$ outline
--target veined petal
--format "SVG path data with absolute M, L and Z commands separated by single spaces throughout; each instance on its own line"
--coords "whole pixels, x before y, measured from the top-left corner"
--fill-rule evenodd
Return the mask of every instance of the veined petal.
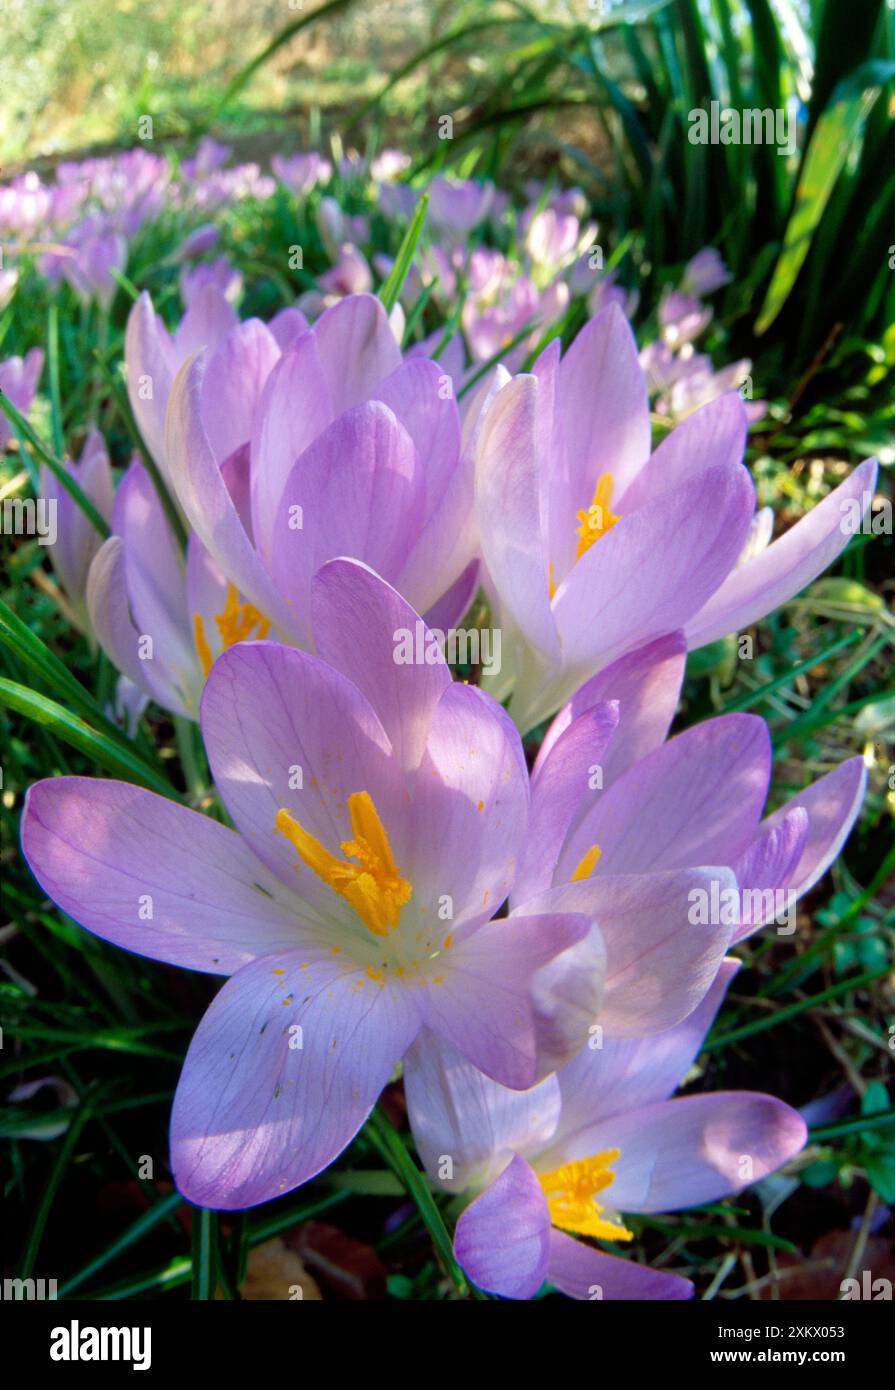
M 29 791 L 22 820 L 22 851 L 42 888 L 62 910 L 99 937 L 141 955 L 209 973 L 229 974 L 268 950 L 294 946 L 304 931 L 296 911 L 300 906 L 265 869 L 237 834 L 215 821 L 156 794 L 127 783 L 80 777 L 61 777 L 36 783 Z
M 313 1177 L 338 1156 L 364 1123 L 395 1065 L 414 1039 L 420 1025 L 409 991 L 391 984 L 380 986 L 316 949 L 276 951 L 248 964 L 224 985 L 205 1015 L 191 1043 L 174 1100 L 171 1127 L 172 1164 L 178 1188 L 193 1204 L 219 1209 L 240 1209 L 273 1199 Z
M 454 1246 L 456 1258 L 473 1282 L 485 1291 L 514 1299 L 531 1299 L 537 1293 L 546 1278 L 549 1258 L 551 1226 L 547 1202 L 536 1176 L 524 1159 L 516 1154 L 495 1182 L 463 1212 L 457 1223 Z
M 816 505 L 781 537 L 756 556 L 732 571 L 724 582 L 686 623 L 685 629 L 690 650 L 698 648 L 736 631 L 744 629 L 798 594 L 829 566 L 844 548 L 853 534 L 853 526 L 846 525 L 846 517 L 853 517 L 855 508 L 863 515 L 869 507 L 875 487 L 878 465 L 874 458 L 860 464 L 843 483 Z
M 690 1281 L 638 1263 L 611 1255 L 585 1244 L 564 1232 L 555 1229 L 551 1231 L 547 1279 L 553 1286 L 569 1297 L 580 1300 L 678 1300 L 693 1298 L 694 1288 Z

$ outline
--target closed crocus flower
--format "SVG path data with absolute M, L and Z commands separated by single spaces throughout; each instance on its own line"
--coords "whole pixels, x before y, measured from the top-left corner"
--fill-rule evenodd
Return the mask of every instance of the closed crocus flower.
M 866 770 L 860 756 L 845 761 L 762 819 L 771 776 L 771 743 L 764 720 L 741 712 L 706 720 L 665 741 L 678 701 L 686 654 L 683 636 L 676 633 L 616 662 L 578 691 L 549 727 L 532 772 L 532 802 L 528 836 L 513 892 L 539 911 L 589 911 L 600 921 L 601 905 L 628 876 L 646 874 L 669 879 L 695 865 L 722 865 L 722 874 L 708 867 L 688 895 L 688 905 L 672 934 L 669 919 L 643 925 L 637 936 L 637 976 L 642 988 L 653 986 L 664 1009 L 671 1003 L 661 981 L 673 976 L 672 960 L 705 990 L 717 966 L 717 934 L 734 944 L 766 924 L 788 937 L 795 931 L 794 903 L 817 882 L 839 853 L 861 808 L 866 786 Z M 609 965 L 601 1021 L 609 1018 L 616 974 L 623 966 L 624 937 L 616 948 L 610 928 L 604 928 Z M 626 1009 L 632 1005 L 628 982 L 618 991 Z
M 234 502 L 222 473 L 214 437 L 230 414 L 248 413 L 254 381 L 247 387 L 234 376 L 229 393 L 210 389 L 214 359 L 201 356 L 182 369 L 172 389 L 167 418 L 166 454 L 177 495 L 194 532 L 230 582 L 269 621 L 278 636 L 312 650 L 309 597 L 312 577 L 324 562 L 341 555 L 364 560 L 438 627 L 446 628 L 463 615 L 476 584 L 471 456 L 482 409 L 469 410 L 463 437 L 450 379 L 441 367 L 426 359 L 403 359 L 383 307 L 373 295 L 351 295 L 327 311 L 309 332 L 301 334 L 275 364 L 254 413 L 242 511 Z M 213 430 L 207 408 L 212 399 L 218 404 Z
M 691 647 L 698 647 L 754 622 L 798 593 L 831 563 L 850 538 L 844 515 L 857 499 L 866 508 L 873 490 L 877 463 L 869 459 L 782 538 L 738 567 L 755 511 L 755 490 L 743 461 L 747 424 L 743 401 L 731 392 L 691 414 L 651 452 L 647 383 L 630 328 L 619 309 L 612 304 L 584 327 L 563 356 L 555 339 L 528 373 L 516 376 L 495 395 L 479 436 L 476 469 L 477 515 L 481 549 L 507 656 L 499 682 L 488 686 L 499 699 L 511 695 L 510 711 L 521 729 L 529 729 L 554 712 L 586 680 L 621 655 L 669 631 L 684 627 Z
M 14 356 L 0 362 L 0 389 L 22 414 L 27 414 L 34 398 L 44 362 L 44 352 L 38 348 L 33 348 L 24 357 Z M 13 437 L 12 428 L 5 414 L 0 410 L 0 452 L 5 451 Z
M 58 777 L 31 787 L 22 822 L 22 849 L 40 885 L 64 911 L 103 939 L 152 958 L 229 977 L 207 1012 L 190 1046 L 174 1103 L 171 1137 L 173 1171 L 180 1191 L 195 1204 L 232 1210 L 273 1198 L 313 1176 L 336 1157 L 359 1129 L 396 1064 L 420 1033 L 446 1040 L 481 1071 L 513 1089 L 529 1087 L 544 1076 L 543 1040 L 552 1055 L 567 996 L 591 981 L 591 1015 L 597 1008 L 602 959 L 598 935 L 586 915 L 493 917 L 511 886 L 528 815 L 528 778 L 518 734 L 499 706 L 473 687 L 457 683 L 428 635 L 429 661 L 403 666 L 395 662 L 395 633 L 420 621 L 398 595 L 363 565 L 342 559 L 323 568 L 312 596 L 318 657 L 266 641 L 235 646 L 215 664 L 203 696 L 202 729 L 214 781 L 236 830 L 128 783 Z M 587 1035 L 582 1031 L 563 1060 L 568 1060 Z
M 153 483 L 141 462 L 134 460 L 118 487 L 111 519 L 113 535 L 104 542 L 90 568 L 87 586 L 87 602 L 92 628 L 110 660 L 144 696 L 177 715 L 197 721 L 205 681 L 217 656 L 237 643 L 266 637 L 270 630 L 270 620 L 253 608 L 227 579 L 194 534 L 188 537 L 185 558 L 180 550 Z M 246 451 L 225 462 L 221 475 L 237 497 Z
M 202 267 L 202 281 L 189 294 L 189 305 L 174 333 L 170 333 L 153 307 L 150 296 L 145 291 L 130 310 L 125 337 L 125 358 L 129 399 L 146 445 L 170 486 L 171 481 L 164 441 L 164 419 L 173 381 L 181 365 L 203 349 L 207 355 L 205 398 L 202 405 L 210 443 L 220 464 L 250 439 L 252 415 L 268 376 L 284 350 L 308 324 L 297 308 L 282 309 L 268 325 L 255 318 L 242 323 L 214 273 L 209 280 L 206 267 Z
M 671 1099 L 697 1055 L 738 963 L 726 961 L 713 987 L 696 1010 L 679 1025 L 655 1038 L 611 1041 L 583 1049 L 575 1060 L 527 1093 L 513 1093 L 476 1072 L 449 1044 L 428 1039 L 413 1046 L 405 1063 L 405 1085 L 414 1137 L 429 1174 L 443 1186 L 473 1198 L 457 1222 L 454 1247 L 457 1259 L 471 1279 L 484 1290 L 512 1299 L 532 1299 L 546 1281 L 573 1299 L 684 1299 L 694 1294 L 690 1281 L 602 1251 L 589 1241 L 622 1245 L 633 1239 L 625 1216 L 675 1211 L 727 1198 L 778 1169 L 800 1151 L 806 1140 L 806 1125 L 798 1112 L 770 1095 L 746 1091 L 707 1093 Z
M 41 470 L 41 492 L 55 510 L 55 539 L 47 548 L 49 559 L 67 597 L 72 611 L 82 631 L 90 632 L 86 598 L 88 574 L 92 562 L 102 543 L 102 538 L 93 523 L 50 470 L 44 466 Z M 114 483 L 104 439 L 98 430 L 90 429 L 79 460 L 66 464 L 71 475 L 103 518 L 110 520 L 113 505 Z

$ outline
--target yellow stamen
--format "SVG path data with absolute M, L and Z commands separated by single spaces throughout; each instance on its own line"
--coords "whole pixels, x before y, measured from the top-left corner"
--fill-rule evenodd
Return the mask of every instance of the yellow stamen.
M 613 1149 L 582 1160 L 571 1162 L 539 1176 L 539 1182 L 546 1197 L 552 1225 L 573 1233 L 607 1240 L 624 1241 L 633 1239 L 633 1233 L 614 1221 L 601 1215 L 604 1209 L 595 1199 L 597 1194 L 609 1187 L 615 1179 L 609 1167 L 621 1157 L 619 1149 Z
M 549 565 L 548 587 L 549 599 L 552 601 L 556 593 L 557 589 L 553 562 L 551 561 Z
M 207 678 L 213 665 L 214 659 L 211 649 L 205 636 L 202 614 L 196 613 L 193 618 L 195 643 L 202 667 L 204 677 Z
M 576 882 L 589 878 L 602 855 L 601 847 L 596 843 L 584 855 L 571 877 L 570 882 Z
M 578 532 L 578 545 L 575 559 L 580 559 L 598 539 L 611 529 L 620 518 L 611 512 L 610 505 L 614 483 L 613 476 L 609 473 L 603 473 L 598 480 L 592 504 L 587 511 L 576 512 L 576 519 L 581 523 Z
M 349 795 L 348 802 L 354 839 L 341 842 L 341 849 L 347 858 L 343 860 L 332 854 L 300 825 L 285 808 L 278 810 L 275 827 L 296 849 L 301 859 L 333 891 L 346 899 L 370 931 L 377 936 L 385 936 L 399 923 L 401 907 L 412 897 L 412 884 L 401 875 L 395 863 L 387 834 L 369 792 L 363 791 Z
M 268 635 L 272 623 L 259 610 L 246 601 L 240 602 L 238 590 L 234 584 L 228 583 L 223 610 L 213 617 L 221 638 L 222 650 L 226 650 L 238 643 L 251 638 L 262 639 Z M 205 635 L 203 617 L 198 613 L 193 616 L 194 639 L 205 677 L 209 674 L 215 658 Z

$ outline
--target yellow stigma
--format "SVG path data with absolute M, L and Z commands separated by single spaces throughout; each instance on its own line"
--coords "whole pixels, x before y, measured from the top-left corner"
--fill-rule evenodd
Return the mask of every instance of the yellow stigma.
M 570 882 L 576 882 L 589 878 L 602 855 L 601 847 L 596 843 L 588 850 L 579 863 L 571 877 Z
M 270 621 L 256 608 L 246 601 L 240 602 L 237 587 L 230 582 L 227 587 L 224 609 L 213 618 L 219 631 L 223 650 L 250 638 L 262 639 L 267 636 L 271 626 Z M 206 637 L 202 615 L 197 613 L 193 616 L 194 638 L 204 675 L 207 679 L 215 658 Z
M 346 859 L 342 860 L 331 853 L 299 824 L 284 807 L 277 812 L 275 830 L 284 835 L 295 848 L 303 862 L 336 893 L 346 899 L 370 931 L 376 936 L 385 937 L 399 923 L 401 907 L 412 897 L 412 884 L 401 875 L 395 863 L 387 834 L 369 792 L 363 791 L 349 795 L 348 804 L 354 838 L 340 843 Z
M 576 517 L 580 524 L 578 531 L 578 544 L 575 559 L 580 559 L 598 539 L 611 529 L 620 518 L 611 512 L 610 506 L 614 482 L 611 473 L 603 473 L 598 480 L 592 503 L 588 510 L 576 512 Z
M 603 1208 L 595 1199 L 597 1194 L 609 1187 L 615 1179 L 610 1167 L 620 1156 L 619 1149 L 613 1149 L 582 1160 L 570 1162 L 557 1169 L 539 1176 L 540 1185 L 546 1197 L 552 1225 L 566 1231 L 607 1240 L 622 1241 L 633 1239 L 633 1233 L 611 1219 L 602 1216 Z

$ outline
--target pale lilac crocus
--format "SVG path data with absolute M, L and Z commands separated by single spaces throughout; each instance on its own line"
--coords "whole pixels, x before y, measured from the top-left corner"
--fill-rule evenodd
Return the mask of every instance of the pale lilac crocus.
M 428 213 L 430 225 L 439 232 L 449 237 L 466 236 L 482 223 L 488 215 L 493 203 L 495 191 L 493 184 L 488 181 L 481 182 L 443 177 L 436 177 L 428 185 L 429 200 Z
M 704 1093 L 672 1098 L 696 1058 L 738 963 L 727 961 L 699 1007 L 679 1025 L 653 1038 L 610 1041 L 595 1035 L 575 1060 L 527 1093 L 511 1092 L 476 1072 L 448 1043 L 423 1038 L 409 1051 L 404 1071 L 409 1113 L 417 1146 L 429 1173 L 442 1186 L 473 1198 L 456 1223 L 454 1250 L 459 1263 L 479 1288 L 512 1299 L 533 1299 L 545 1282 L 577 1300 L 686 1299 L 694 1293 L 688 1280 L 612 1254 L 580 1238 L 623 1246 L 633 1238 L 625 1217 L 676 1211 L 731 1197 L 789 1162 L 805 1145 L 807 1130 L 799 1112 L 770 1095 L 746 1091 Z
M 843 513 L 857 504 L 866 510 L 876 477 L 876 460 L 865 461 L 833 492 L 761 554 L 744 556 L 755 511 L 755 489 L 743 461 L 748 421 L 741 398 L 731 392 L 684 419 L 652 452 L 647 383 L 629 325 L 613 304 L 586 325 L 563 355 L 555 339 L 528 372 L 515 377 L 494 394 L 477 441 L 476 506 L 481 548 L 497 621 L 504 634 L 503 671 L 488 687 L 497 698 L 511 697 L 510 710 L 521 729 L 529 729 L 554 712 L 581 684 L 619 656 L 669 631 L 684 627 L 692 649 L 748 626 L 796 595 L 834 560 L 850 538 Z
M 449 377 L 439 365 L 423 359 L 404 360 L 381 302 L 373 296 L 353 294 L 326 311 L 311 330 L 300 335 L 275 364 L 257 402 L 253 396 L 257 378 L 246 384 L 232 376 L 227 392 L 209 389 L 213 361 L 200 357 L 181 370 L 170 395 L 165 450 L 174 487 L 194 533 L 229 580 L 270 623 L 276 636 L 311 649 L 309 597 L 312 577 L 325 561 L 345 554 L 365 561 L 441 629 L 460 619 L 475 592 L 476 572 L 471 458 L 481 411 L 467 415 L 464 437 Z M 214 401 L 216 431 L 225 430 L 230 414 L 252 420 L 250 449 L 239 457 L 241 508 L 222 475 L 207 407 Z
M 32 348 L 24 357 L 14 356 L 0 362 L 0 389 L 23 415 L 27 413 L 32 404 L 43 367 L 44 353 L 40 348 Z M 13 431 L 5 413 L 0 412 L 0 452 L 5 451 L 13 437 Z
M 227 162 L 233 151 L 231 147 L 206 136 L 201 139 L 193 157 L 181 161 L 181 170 L 185 178 L 192 180 L 201 179 L 218 170 Z
M 733 278 L 717 248 L 708 247 L 701 250 L 686 265 L 680 288 L 684 295 L 703 296 L 729 284 Z
M 210 262 L 201 262 L 192 266 L 184 264 L 179 279 L 180 294 L 184 305 L 187 309 L 195 302 L 204 288 L 212 284 L 224 297 L 229 303 L 236 304 L 240 297 L 243 289 L 243 275 L 226 256 L 221 256 Z
M 185 557 L 181 553 L 155 487 L 140 460 L 134 460 L 118 486 L 111 517 L 112 534 L 101 546 L 89 570 L 86 593 L 91 627 L 109 659 L 142 696 L 178 716 L 197 721 L 205 681 L 217 657 L 236 643 L 266 638 L 271 625 L 227 579 L 194 534 L 188 536 Z M 222 477 L 239 502 L 240 463 L 238 454 L 223 465 Z
M 71 286 L 85 303 L 94 298 L 106 312 L 119 286 L 113 272 L 123 272 L 126 266 L 128 253 L 127 240 L 107 217 L 91 214 L 80 222 L 65 237 L 64 244 L 66 249 L 55 258 L 53 252 L 41 259 L 44 266 L 56 259 L 58 272 Z
M 55 540 L 46 547 L 48 557 L 67 597 L 72 614 L 82 631 L 91 632 L 86 600 L 87 579 L 90 566 L 102 543 L 102 537 L 92 522 L 54 474 L 44 466 L 40 474 L 41 494 L 55 510 Z M 105 520 L 110 520 L 113 504 L 114 482 L 104 438 L 98 430 L 90 428 L 79 460 L 66 463 L 71 475 Z
M 739 712 L 706 720 L 665 741 L 679 698 L 687 650 L 683 634 L 672 634 L 622 658 L 586 683 L 549 726 L 532 771 L 532 801 L 528 835 L 513 894 L 542 910 L 591 911 L 599 922 L 602 906 L 629 875 L 675 876 L 693 866 L 722 865 L 722 875 L 708 867 L 673 932 L 668 919 L 643 925 L 636 936 L 636 971 L 645 1014 L 655 1006 L 647 992 L 651 983 L 660 1008 L 674 1009 L 667 985 L 684 963 L 693 988 L 709 986 L 724 947 L 741 941 L 766 924 L 789 937 L 795 932 L 794 903 L 817 883 L 840 852 L 861 808 L 867 776 L 862 757 L 847 759 L 763 818 L 772 770 L 770 734 L 763 719 Z M 624 949 L 633 950 L 633 936 L 616 943 L 606 928 L 608 971 L 601 1021 L 612 1027 L 611 1004 Z M 632 1005 L 629 981 L 618 989 L 626 1009 Z M 665 1014 L 665 1022 L 653 1020 L 653 1032 L 678 1020 Z
M 418 617 L 389 586 L 355 561 L 334 561 L 322 569 L 313 598 L 318 657 L 273 643 L 243 644 L 224 654 L 212 671 L 202 702 L 202 729 L 214 780 L 236 830 L 131 784 L 74 777 L 52 778 L 30 788 L 22 822 L 22 850 L 39 883 L 60 908 L 103 939 L 168 963 L 230 977 L 214 1000 L 191 1042 L 174 1102 L 171 1133 L 172 1165 L 180 1192 L 197 1205 L 235 1210 L 274 1198 L 312 1177 L 335 1158 L 360 1128 L 397 1063 L 421 1032 L 449 1042 L 479 1069 L 508 1087 L 527 1088 L 545 1076 L 542 1042 L 552 1051 L 567 992 L 599 974 L 591 920 L 583 915 L 492 918 L 511 885 L 528 809 L 528 778 L 519 737 L 502 710 L 479 690 L 455 682 L 430 636 L 431 662 L 396 665 L 394 633 L 415 627 Z
M 306 195 L 318 184 L 328 182 L 332 175 L 332 164 L 318 153 L 313 151 L 306 153 L 298 153 L 285 157 L 275 154 L 271 158 L 271 169 L 278 180 L 293 192 L 300 195 Z

